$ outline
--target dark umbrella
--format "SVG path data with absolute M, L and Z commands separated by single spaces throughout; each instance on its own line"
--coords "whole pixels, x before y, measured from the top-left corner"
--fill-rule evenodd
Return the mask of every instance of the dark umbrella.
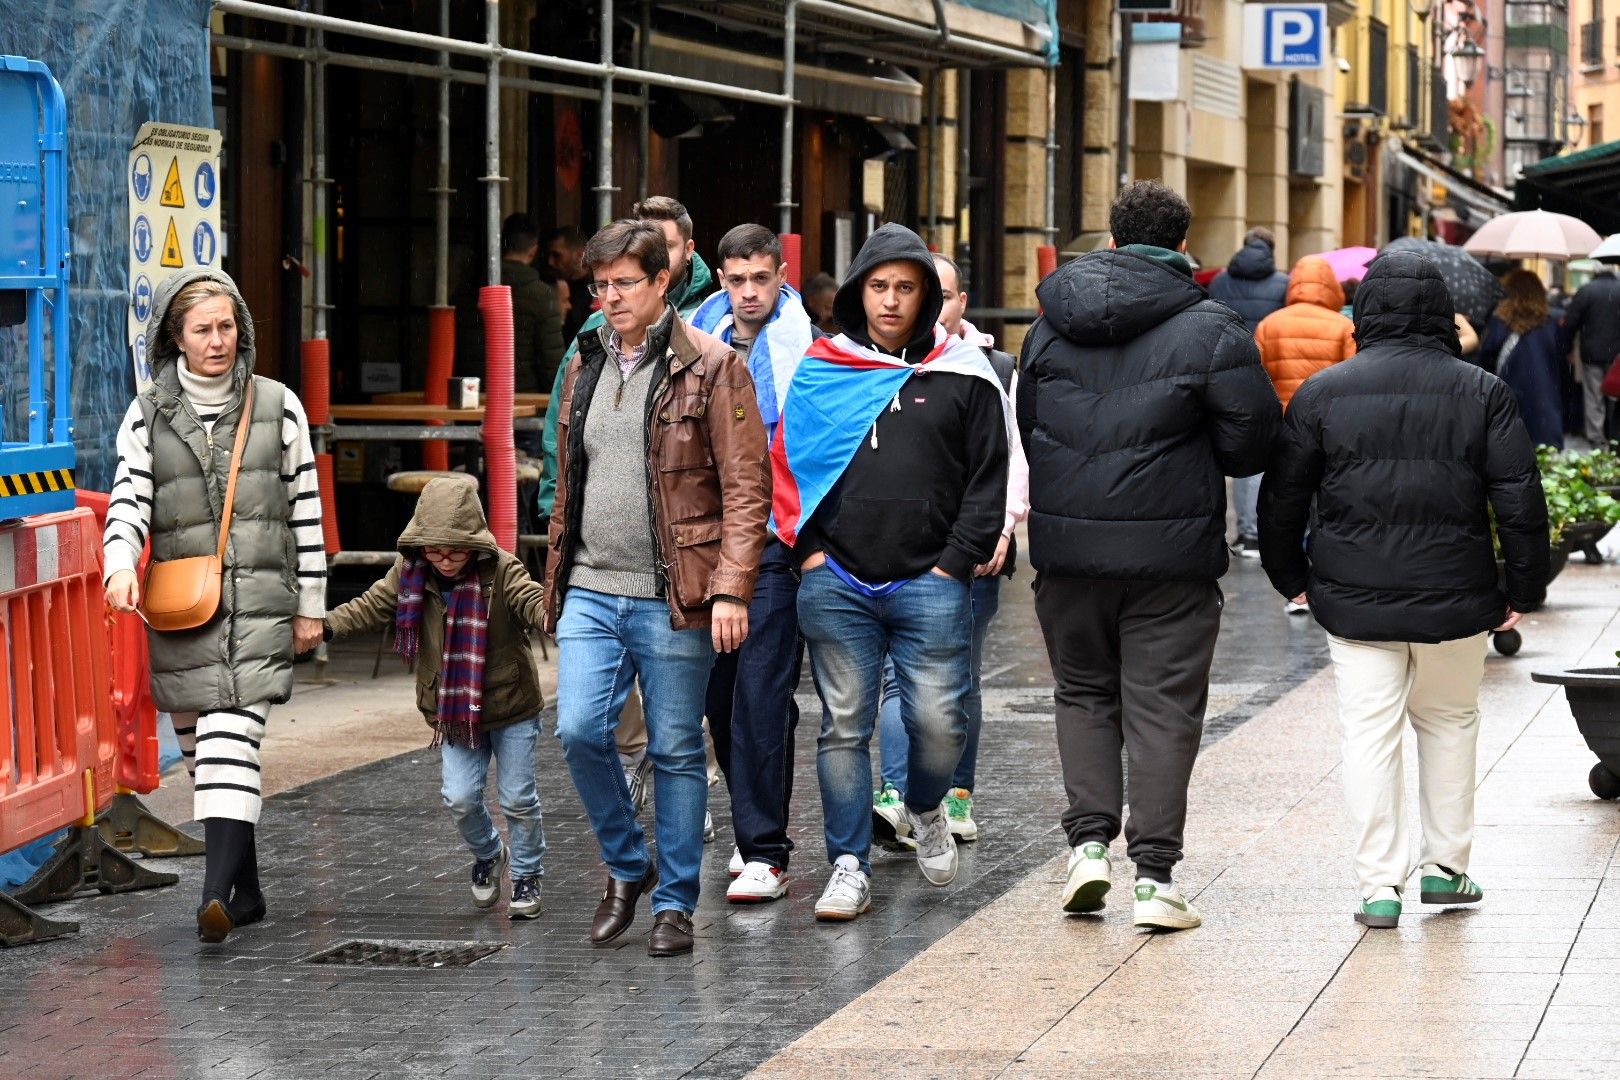
M 1381 249 L 1380 254 L 1397 251 L 1413 251 L 1430 259 L 1443 277 L 1451 294 L 1455 311 L 1463 315 L 1482 336 L 1485 324 L 1503 297 L 1503 290 L 1499 281 L 1473 256 L 1460 247 L 1413 237 L 1403 237 L 1390 242 Z

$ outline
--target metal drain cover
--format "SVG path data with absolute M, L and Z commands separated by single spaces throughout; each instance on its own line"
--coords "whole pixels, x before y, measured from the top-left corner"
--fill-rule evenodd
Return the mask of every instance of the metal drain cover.
M 452 967 L 467 967 L 505 947 L 504 943 L 468 941 L 423 941 L 409 942 L 360 939 L 347 941 L 308 958 L 307 963 L 353 966 L 427 968 Z

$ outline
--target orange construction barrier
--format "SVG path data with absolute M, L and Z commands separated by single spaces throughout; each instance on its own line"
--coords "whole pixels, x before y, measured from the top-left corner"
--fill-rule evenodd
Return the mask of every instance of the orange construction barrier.
M 511 553 L 517 550 L 516 470 L 513 421 L 514 381 L 514 329 L 510 286 L 482 286 L 479 295 L 479 307 L 484 322 L 486 351 L 484 384 L 485 410 L 483 429 L 489 526 L 500 546 Z
M 0 851 L 6 851 L 69 827 L 71 833 L 31 881 L 8 897 L 0 893 L 0 944 L 13 945 L 75 931 L 77 925 L 41 919 L 24 905 L 70 898 L 87 889 L 111 892 L 175 883 L 177 876 L 149 872 L 104 843 L 94 819 L 112 805 L 116 790 L 119 733 L 102 575 L 101 533 L 92 509 L 84 508 L 28 518 L 0 532 L 0 708 L 6 715 L 7 733 L 0 737 Z

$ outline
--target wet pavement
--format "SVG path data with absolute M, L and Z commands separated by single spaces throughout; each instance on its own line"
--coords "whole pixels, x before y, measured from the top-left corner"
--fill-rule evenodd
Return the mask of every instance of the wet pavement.
M 585 934 L 604 876 L 554 738 L 544 738 L 537 756 L 548 844 L 542 918 L 524 924 L 472 908 L 465 886 L 467 859 L 439 802 L 437 755 L 422 748 L 272 796 L 259 831 L 269 918 L 214 947 L 196 942 L 192 912 L 200 884 L 201 860 L 151 860 L 152 866 L 181 873 L 179 887 L 52 905 L 46 913 L 82 923 L 77 937 L 0 953 L 0 1075 L 24 1077 L 333 1077 L 741 1076 L 900 969 L 1064 849 L 1057 818 L 1061 808 L 1049 673 L 1025 571 L 1007 587 L 985 663 L 986 716 L 975 808 L 984 839 L 963 849 L 960 877 L 946 890 L 926 886 L 909 856 L 874 852 L 874 911 L 852 924 L 816 924 L 811 909 L 826 877 L 811 737 L 801 738 L 796 781 L 794 882 L 788 900 L 760 907 L 732 907 L 723 900 L 730 841 L 723 784 L 712 799 L 720 836 L 707 850 L 694 956 L 656 961 L 645 956 L 646 906 L 635 928 L 612 948 L 593 948 Z M 1319 669 L 1326 660 L 1322 633 L 1307 620 L 1286 618 L 1255 563 L 1245 562 L 1222 582 L 1229 599 L 1215 667 L 1206 744 L 1218 741 Z M 311 962 L 318 954 L 353 940 L 448 947 L 484 943 L 500 948 L 469 966 L 421 969 L 335 966 Z M 813 696 L 800 695 L 807 715 L 815 715 Z

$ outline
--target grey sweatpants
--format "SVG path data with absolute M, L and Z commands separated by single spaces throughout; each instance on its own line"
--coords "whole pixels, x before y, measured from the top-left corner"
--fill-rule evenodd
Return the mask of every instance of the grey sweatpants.
M 1581 366 L 1585 433 L 1588 440 L 1594 447 L 1605 447 L 1608 442 L 1606 427 L 1608 400 L 1602 393 L 1601 387 L 1607 369 L 1603 365 L 1583 362 Z
M 1152 582 L 1069 579 L 1040 576 L 1035 583 L 1037 613 L 1043 629 L 1055 682 L 1057 740 L 1068 802 L 1062 821 L 1070 846 L 1095 841 L 1107 844 L 1119 835 L 1126 795 L 1120 750 L 1129 758 L 1128 853 L 1141 875 L 1168 883 L 1171 869 L 1181 858 L 1189 781 L 1199 747 L 1208 694 L 1208 679 L 1223 606 L 1222 594 L 1215 582 Z

